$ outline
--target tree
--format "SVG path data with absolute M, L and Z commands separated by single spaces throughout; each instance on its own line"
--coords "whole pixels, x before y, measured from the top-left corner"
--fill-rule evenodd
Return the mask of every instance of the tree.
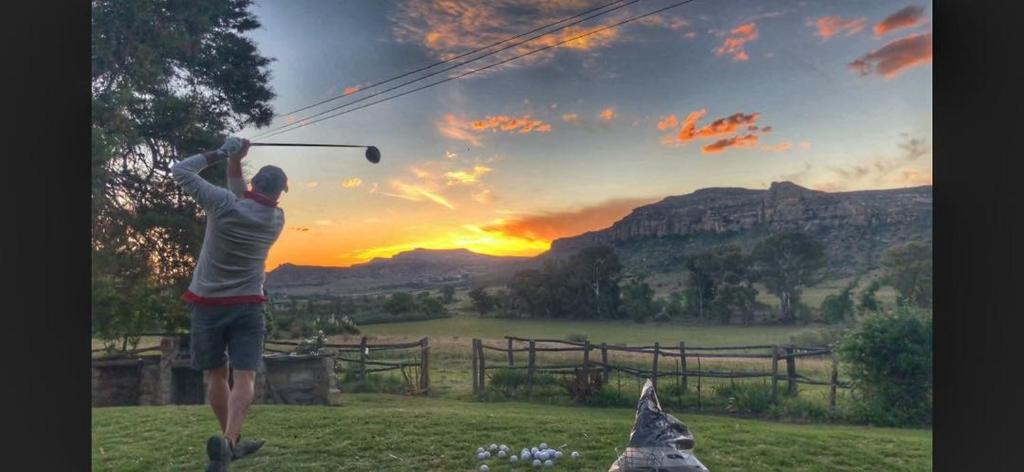
M 881 303 L 876 296 L 877 291 L 882 287 L 878 280 L 873 280 L 860 294 L 858 308 L 861 313 L 877 312 L 881 310 Z
M 403 314 L 415 311 L 417 307 L 416 299 L 411 294 L 403 292 L 397 292 L 392 294 L 383 305 L 385 311 L 392 314 Z
M 268 86 L 270 60 L 259 54 L 253 41 L 242 35 L 260 26 L 250 9 L 250 0 L 212 0 L 203 2 L 103 0 L 92 0 L 92 229 L 93 279 L 108 277 L 125 307 L 115 313 L 139 313 L 150 317 L 148 297 L 131 298 L 129 294 L 154 293 L 173 299 L 185 289 L 202 239 L 202 216 L 197 205 L 177 188 L 170 175 L 170 165 L 185 155 L 218 146 L 226 135 L 249 125 L 266 126 L 273 116 L 268 102 L 274 97 Z M 222 165 L 210 171 L 209 178 L 222 181 L 225 172 Z M 175 319 L 187 320 L 179 302 Z
M 704 318 L 708 309 L 716 298 L 721 287 L 726 284 L 737 285 L 746 283 L 749 290 L 754 290 L 749 284 L 749 261 L 740 248 L 732 245 L 712 249 L 687 258 L 685 266 L 689 273 L 687 285 L 689 308 L 697 317 Z M 718 310 L 720 316 L 722 310 Z
M 447 285 L 442 287 L 441 291 L 442 299 L 442 303 L 446 304 L 450 304 L 454 299 L 455 287 L 451 285 Z
M 611 246 L 596 246 L 583 249 L 569 258 L 565 267 L 567 287 L 572 298 L 569 316 L 577 318 L 600 318 L 615 317 L 619 312 L 619 303 L 620 299 L 619 286 L 623 267 L 617 254 Z
M 871 314 L 841 340 L 838 352 L 842 361 L 847 365 L 847 370 L 853 383 L 858 413 L 866 420 L 874 424 L 889 426 L 899 426 L 929 424 L 932 412 L 933 358 L 932 318 L 929 312 L 906 305 L 902 305 L 893 312 Z
M 644 323 L 655 315 L 658 310 L 658 306 L 655 302 L 654 297 L 654 291 L 647 282 L 639 281 L 633 281 L 622 288 L 621 310 L 630 318 L 639 323 Z
M 882 265 L 885 271 L 885 283 L 893 287 L 899 295 L 899 299 L 916 307 L 930 309 L 932 305 L 932 246 L 930 242 L 914 241 L 901 246 L 895 247 L 887 251 L 882 258 Z
M 824 247 L 811 237 L 801 233 L 781 233 L 769 237 L 760 242 L 752 252 L 757 278 L 765 285 L 769 292 L 778 297 L 780 301 L 780 318 L 785 323 L 793 323 L 796 318 L 796 307 L 799 302 L 802 288 L 815 283 L 819 280 L 820 272 L 825 263 Z
M 823 320 L 827 323 L 833 324 L 840 323 L 853 318 L 855 311 L 855 305 L 852 294 L 854 288 L 857 282 L 855 281 L 846 287 L 837 294 L 830 294 L 822 301 L 820 309 Z
M 484 287 L 476 287 L 468 293 L 474 308 L 479 314 L 484 315 L 492 311 L 495 307 L 495 301 L 486 290 Z
M 753 315 L 758 304 L 756 300 L 757 290 L 746 284 L 723 283 L 717 290 L 717 296 L 709 307 L 709 312 L 724 324 L 729 324 L 735 314 L 740 314 L 742 322 L 748 325 L 753 319 Z

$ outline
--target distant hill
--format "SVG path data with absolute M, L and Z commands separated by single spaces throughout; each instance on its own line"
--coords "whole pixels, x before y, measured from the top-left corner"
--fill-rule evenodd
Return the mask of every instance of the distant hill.
M 790 182 L 776 182 L 766 190 L 735 188 L 707 188 L 685 195 L 668 197 L 659 202 L 637 208 L 609 228 L 555 241 L 546 257 L 563 257 L 588 246 L 604 244 L 614 246 L 628 268 L 652 271 L 679 270 L 686 256 L 718 245 L 735 244 L 748 250 L 768 235 L 785 231 L 801 231 L 816 237 L 826 246 L 830 276 L 839 277 L 859 274 L 878 267 L 880 255 L 890 247 L 913 240 L 932 240 L 932 186 L 910 188 L 830 193 L 808 189 Z
M 554 241 L 549 251 L 534 258 L 488 256 L 463 249 L 445 250 L 418 249 L 346 268 L 282 265 L 267 275 L 266 287 L 272 293 L 311 294 L 360 294 L 380 292 L 436 289 L 448 283 L 464 287 L 479 284 L 504 284 L 515 271 L 540 265 L 545 259 L 566 257 L 585 247 L 604 244 L 613 246 L 628 269 L 633 271 L 678 272 L 687 256 L 724 244 L 736 244 L 748 251 L 766 236 L 783 231 L 803 231 L 819 239 L 826 247 L 829 277 L 835 279 L 865 273 L 878 267 L 881 254 L 889 248 L 913 240 L 932 240 L 932 187 L 830 193 L 808 189 L 789 182 L 772 183 L 769 189 L 707 188 L 640 207 L 608 228 Z
M 508 276 L 531 263 L 531 257 L 504 257 L 479 254 L 465 249 L 438 250 L 416 249 L 397 254 L 389 258 L 376 258 L 368 262 L 345 268 L 283 264 L 267 274 L 266 287 L 270 293 L 309 294 L 362 294 L 402 290 L 418 290 L 435 289 L 448 284 L 465 286 L 471 283 L 506 280 Z

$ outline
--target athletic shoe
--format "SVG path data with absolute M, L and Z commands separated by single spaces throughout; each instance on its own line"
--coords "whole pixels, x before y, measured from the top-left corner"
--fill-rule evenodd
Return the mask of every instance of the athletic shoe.
M 244 440 L 239 437 L 238 441 L 233 450 L 232 461 L 240 459 L 255 453 L 264 445 L 265 441 L 263 440 Z
M 206 445 L 207 453 L 210 462 L 207 467 L 207 472 L 226 472 L 233 457 L 233 449 L 227 439 L 222 436 L 211 436 L 208 440 Z

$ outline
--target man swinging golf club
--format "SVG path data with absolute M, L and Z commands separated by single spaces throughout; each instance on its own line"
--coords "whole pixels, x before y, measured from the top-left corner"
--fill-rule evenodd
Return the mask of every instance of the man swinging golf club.
M 209 459 L 208 471 L 226 471 L 232 461 L 254 453 L 263 445 L 263 441 L 240 440 L 242 425 L 254 396 L 255 374 L 261 363 L 265 330 L 263 307 L 264 295 L 265 261 L 270 248 L 282 233 L 285 213 L 276 205 L 280 194 L 287 191 L 287 177 L 280 168 L 270 165 L 262 167 L 251 181 L 252 189 L 247 191 L 240 162 L 247 154 L 250 144 L 248 140 L 231 137 L 218 149 L 193 156 L 172 165 L 172 174 L 176 183 L 202 207 L 208 217 L 203 244 L 189 287 L 182 298 L 191 305 L 191 356 L 193 368 L 203 371 L 207 386 L 207 398 L 220 424 L 221 433 L 208 438 L 206 448 Z M 198 175 L 203 168 L 227 158 L 227 189 L 212 184 Z M 229 363 L 233 382 L 229 388 Z

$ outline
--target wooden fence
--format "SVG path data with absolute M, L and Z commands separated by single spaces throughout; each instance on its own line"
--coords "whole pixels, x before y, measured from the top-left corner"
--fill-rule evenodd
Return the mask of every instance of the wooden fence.
M 839 381 L 836 365 L 833 359 L 830 380 L 818 380 L 799 374 L 796 368 L 796 359 L 807 357 L 833 357 L 832 349 L 820 347 L 803 347 L 792 345 L 709 346 L 687 346 L 682 340 L 676 345 L 664 345 L 657 343 L 647 346 L 610 345 L 606 343 L 577 342 L 554 339 L 533 339 L 505 336 L 507 346 L 487 346 L 479 339 L 473 339 L 472 349 L 473 383 L 473 394 L 480 394 L 485 391 L 487 371 L 494 369 L 526 369 L 527 392 L 532 390 L 536 372 L 574 373 L 584 379 L 593 373 L 599 371 L 605 384 L 613 371 L 641 378 L 649 378 L 656 386 L 659 378 L 673 378 L 686 392 L 690 378 L 742 378 L 771 378 L 773 397 L 777 394 L 779 380 L 787 381 L 787 394 L 795 395 L 798 383 L 830 386 L 829 405 L 835 408 L 836 388 L 850 388 L 848 383 Z M 723 359 L 771 359 L 772 372 L 729 371 L 701 369 L 701 359 Z M 650 369 L 611 364 L 608 359 L 609 351 L 651 355 Z M 581 352 L 581 363 L 545 365 L 537 364 L 537 352 Z M 485 350 L 506 353 L 507 362 L 496 365 L 487 365 Z M 526 365 L 516 365 L 515 353 L 527 353 Z M 665 358 L 677 360 L 675 369 L 664 370 Z M 592 351 L 599 351 L 600 360 L 592 358 Z M 691 369 L 690 359 L 696 361 L 696 369 Z M 780 372 L 781 362 L 785 363 L 785 372 Z M 768 351 L 759 353 L 729 351 Z
M 358 344 L 341 344 L 327 343 L 322 346 L 337 361 L 341 361 L 356 366 L 355 371 L 358 378 L 365 381 L 370 373 L 400 370 L 406 385 L 407 392 L 411 394 L 425 394 L 429 392 L 430 386 L 429 366 L 430 350 L 429 338 L 425 337 L 415 342 L 382 344 L 372 344 L 367 342 L 367 338 L 363 336 Z M 417 360 L 407 362 L 390 360 L 371 360 L 370 352 L 404 351 L 411 349 L 419 349 Z M 298 346 L 300 342 L 288 341 L 266 340 L 267 345 Z M 268 347 L 265 350 L 272 352 L 288 352 Z

